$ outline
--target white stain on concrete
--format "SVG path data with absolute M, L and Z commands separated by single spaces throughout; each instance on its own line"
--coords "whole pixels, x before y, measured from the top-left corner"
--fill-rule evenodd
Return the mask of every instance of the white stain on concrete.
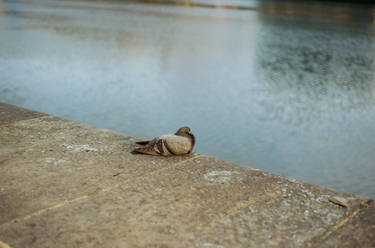
M 56 160 L 56 158 L 48 157 L 46 158 L 45 159 L 46 164 L 47 163 L 51 163 Z
M 329 198 L 332 196 L 329 195 L 321 195 L 315 198 L 316 201 L 325 203 L 329 202 Z
M 202 247 L 213 248 L 224 248 L 224 246 L 210 243 L 206 242 L 207 243 L 203 243 L 202 246 Z
M 240 172 L 236 171 L 212 171 L 205 174 L 204 175 L 204 179 L 210 182 L 225 183 L 229 182 L 233 177 L 240 174 Z
M 51 157 L 47 157 L 46 159 L 45 157 L 45 162 L 49 164 L 53 163 L 54 166 L 58 166 L 67 162 L 66 160 L 62 159 L 57 160 L 56 158 Z
M 58 160 L 53 163 L 55 165 L 53 166 L 58 166 L 62 164 L 67 162 L 67 161 L 63 159 L 59 159 L 61 160 Z
M 76 152 L 84 151 L 87 152 L 98 151 L 98 149 L 93 147 L 91 147 L 87 144 L 79 144 L 75 145 L 63 144 L 64 147 L 70 150 L 72 150 Z

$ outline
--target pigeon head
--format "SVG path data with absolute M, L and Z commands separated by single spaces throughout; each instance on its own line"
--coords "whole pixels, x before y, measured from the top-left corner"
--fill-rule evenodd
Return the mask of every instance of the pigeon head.
M 185 134 L 191 134 L 191 129 L 188 127 L 183 127 L 179 128 L 175 134 L 176 135 L 181 135 L 179 136 L 183 135 L 182 136 Z

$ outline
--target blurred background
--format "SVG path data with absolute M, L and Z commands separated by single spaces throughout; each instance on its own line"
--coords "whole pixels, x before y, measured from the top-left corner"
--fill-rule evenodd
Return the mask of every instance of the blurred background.
M 137 1 L 105 0 L 0 0 L 0 101 L 144 138 L 150 138 L 164 133 L 175 132 L 179 126 L 189 125 L 197 137 L 196 152 L 210 154 L 226 160 L 350 192 L 375 197 L 375 6 L 365 1 L 355 4 L 343 1 L 200 0 L 188 1 L 149 0 Z

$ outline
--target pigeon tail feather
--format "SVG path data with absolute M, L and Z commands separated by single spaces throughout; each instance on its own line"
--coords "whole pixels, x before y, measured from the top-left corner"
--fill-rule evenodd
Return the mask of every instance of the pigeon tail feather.
M 139 145 L 147 145 L 152 141 L 148 140 L 144 140 L 146 141 L 136 141 L 135 143 Z
M 160 155 L 152 148 L 154 147 L 147 146 L 145 147 L 137 148 L 132 151 L 132 154 L 143 154 L 156 155 Z

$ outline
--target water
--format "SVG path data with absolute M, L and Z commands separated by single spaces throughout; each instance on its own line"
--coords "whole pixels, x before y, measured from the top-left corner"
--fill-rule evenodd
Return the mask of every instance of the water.
M 375 24 L 372 20 L 375 10 L 372 6 L 326 3 L 275 3 L 271 1 L 235 1 L 243 9 L 205 8 L 117 1 L 49 1 L 45 0 L 17 1 L 2 0 L 0 4 L 0 101 L 17 105 L 145 138 L 173 131 L 183 125 L 191 126 L 198 140 L 195 151 L 209 154 L 242 164 L 342 190 L 375 197 Z

